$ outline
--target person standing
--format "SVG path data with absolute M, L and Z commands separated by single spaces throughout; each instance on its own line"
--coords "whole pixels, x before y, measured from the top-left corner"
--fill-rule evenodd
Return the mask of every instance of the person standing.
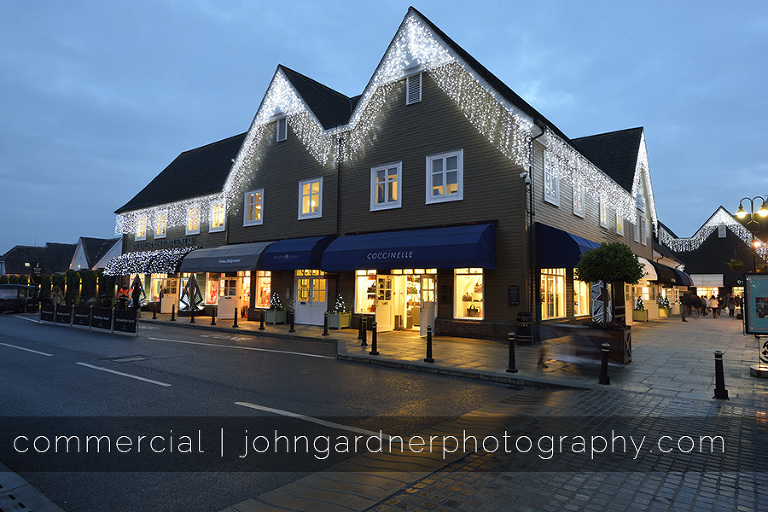
M 53 292 L 51 296 L 51 301 L 54 306 L 65 305 L 65 300 L 62 292 L 59 286 L 55 286 Z
M 712 309 L 713 319 L 717 318 L 719 303 L 719 302 L 717 298 L 714 294 L 710 297 L 709 303 L 709 307 Z
M 688 293 L 684 293 L 682 297 L 680 298 L 681 308 L 680 307 L 681 313 L 682 321 L 687 322 L 686 318 L 686 314 L 690 314 L 689 310 L 691 301 L 690 302 L 690 297 Z

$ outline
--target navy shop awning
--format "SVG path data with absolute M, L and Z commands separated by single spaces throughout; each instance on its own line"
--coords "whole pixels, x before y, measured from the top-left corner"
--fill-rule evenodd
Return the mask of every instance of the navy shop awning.
M 587 239 L 553 227 L 537 223 L 536 228 L 537 265 L 542 268 L 575 268 L 578 264 L 581 255 L 593 249 L 600 247 L 599 243 Z
M 251 270 L 257 270 L 260 256 L 272 242 L 257 242 L 255 243 L 239 244 L 200 249 L 187 254 L 182 261 L 180 271 L 185 272 L 231 272 Z
M 693 282 L 690 276 L 686 273 L 682 271 L 677 269 L 672 269 L 676 275 L 678 279 L 677 286 L 686 286 L 691 287 L 693 286 Z
M 652 262 L 653 267 L 656 269 L 657 277 L 656 281 L 663 284 L 674 285 L 682 284 L 678 282 L 678 277 L 673 268 L 656 262 Z
M 260 268 L 266 270 L 286 270 L 309 269 L 319 269 L 324 251 L 334 238 L 330 236 L 318 237 L 291 239 L 276 241 L 263 251 Z
M 339 271 L 365 269 L 435 268 L 459 268 L 470 267 L 490 269 L 496 269 L 496 249 L 495 224 L 476 224 L 457 226 L 385 232 L 343 236 L 330 243 L 323 255 L 321 269 L 325 271 Z

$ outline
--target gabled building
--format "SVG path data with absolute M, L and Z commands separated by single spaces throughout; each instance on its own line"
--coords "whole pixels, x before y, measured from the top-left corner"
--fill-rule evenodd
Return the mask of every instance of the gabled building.
M 572 140 L 415 9 L 410 9 L 361 95 L 350 98 L 282 65 L 278 67 L 247 133 L 182 154 L 140 193 L 115 213 L 125 255 L 110 271 L 119 274 L 144 274 L 152 300 L 178 302 L 181 280 L 195 273 L 206 307 L 252 312 L 267 307 L 273 294 L 296 308 L 296 322 L 319 325 L 339 294 L 356 314 L 368 316 L 380 330 L 434 328 L 440 334 L 505 338 L 519 312 L 532 312 L 543 321 L 560 321 L 593 314 L 590 285 L 574 280 L 573 269 L 582 253 L 606 241 L 626 242 L 639 257 L 652 259 L 652 229 L 657 223 L 644 134 L 642 128 Z
M 113 259 L 119 257 L 122 253 L 122 238 L 111 238 L 107 239 L 87 237 L 80 237 L 70 264 L 69 269 L 77 271 L 83 269 L 97 270 L 105 268 L 106 264 Z
M 49 243 L 44 246 L 27 246 L 19 245 L 12 248 L 1 257 L 4 263 L 4 274 L 11 275 L 30 275 L 35 267 L 41 268 L 39 273 L 47 275 L 65 273 L 68 269 L 77 244 Z

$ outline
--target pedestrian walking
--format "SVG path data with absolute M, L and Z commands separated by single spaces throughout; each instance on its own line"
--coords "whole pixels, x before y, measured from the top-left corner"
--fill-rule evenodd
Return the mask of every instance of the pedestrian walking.
M 711 308 L 713 316 L 713 320 L 717 318 L 719 303 L 719 302 L 717 298 L 714 294 L 710 297 L 709 303 L 709 307 Z
M 681 307 L 681 316 L 683 322 L 687 322 L 686 315 L 690 315 L 691 302 L 691 298 L 688 293 L 684 293 L 680 299 Z
M 728 313 L 729 317 L 734 318 L 735 310 L 735 301 L 734 296 L 732 293 L 728 295 L 727 299 L 727 303 Z

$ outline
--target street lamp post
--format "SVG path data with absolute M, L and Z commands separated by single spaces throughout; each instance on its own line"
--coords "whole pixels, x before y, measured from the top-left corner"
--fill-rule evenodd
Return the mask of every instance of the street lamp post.
M 756 255 L 758 250 L 762 244 L 761 240 L 757 237 L 760 227 L 759 221 L 755 219 L 755 214 L 762 218 L 768 217 L 768 193 L 766 199 L 761 196 L 756 196 L 752 198 L 745 197 L 740 200 L 739 208 L 736 213 L 736 217 L 743 220 L 747 215 L 751 216 L 746 225 L 747 229 L 752 233 L 753 237 L 752 243 L 753 247 L 753 272 L 756 272 Z M 762 205 L 759 210 L 755 213 L 754 206 L 755 201 L 762 201 Z M 743 206 L 744 201 L 749 201 L 750 208 L 749 215 L 745 210 Z

